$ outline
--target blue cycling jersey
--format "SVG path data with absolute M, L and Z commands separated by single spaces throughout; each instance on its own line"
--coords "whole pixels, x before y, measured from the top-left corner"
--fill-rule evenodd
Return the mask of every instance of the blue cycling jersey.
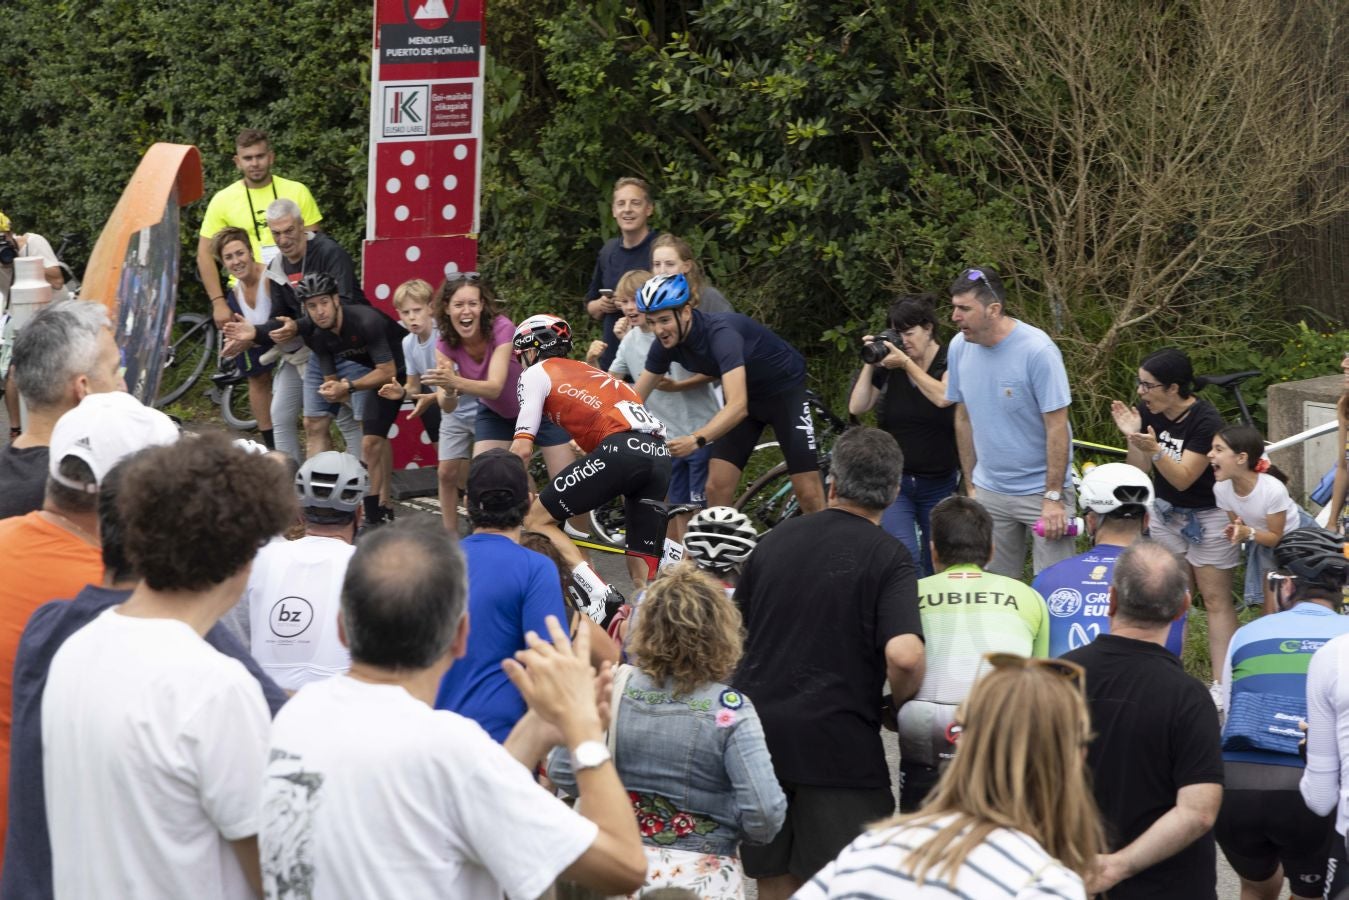
M 1262 617 L 1239 628 L 1231 640 L 1223 676 L 1225 692 L 1231 692 L 1227 705 L 1229 713 L 1223 732 L 1224 760 L 1299 767 L 1303 765 L 1296 751 L 1301 736 L 1297 720 L 1307 718 L 1306 695 L 1307 671 L 1314 653 L 1330 640 L 1349 632 L 1349 618 L 1317 604 L 1304 602 L 1289 610 Z
M 1049 612 L 1049 657 L 1057 657 L 1088 644 L 1101 634 L 1109 632 L 1108 605 L 1108 592 L 1115 563 L 1124 547 L 1104 544 L 1045 568 L 1033 579 L 1033 588 L 1045 599 Z M 1172 625 L 1165 648 L 1177 656 L 1182 655 L 1187 614 Z
M 738 313 L 706 313 L 694 308 L 688 332 L 681 343 L 667 350 L 657 340 L 648 351 L 645 369 L 655 374 L 665 375 L 672 360 L 690 371 L 716 377 L 741 366 L 745 369 L 747 393 L 750 400 L 771 397 L 803 384 L 806 372 L 804 359 L 799 351 L 761 323 Z

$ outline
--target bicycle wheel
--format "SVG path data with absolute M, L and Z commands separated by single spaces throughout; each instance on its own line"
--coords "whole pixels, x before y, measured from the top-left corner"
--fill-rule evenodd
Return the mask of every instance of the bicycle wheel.
M 593 510 L 589 514 L 593 535 L 603 542 L 621 548 L 626 546 L 625 500 L 620 496 Z
M 250 431 L 256 428 L 257 422 L 252 413 L 246 381 L 225 386 L 221 392 L 219 401 L 222 417 L 229 426 L 239 431 Z
M 735 508 L 745 514 L 761 534 L 769 530 L 784 520 L 801 514 L 789 473 L 785 462 L 775 467 L 756 480 L 735 502 Z
M 165 350 L 165 357 L 158 395 L 154 403 L 154 407 L 163 407 L 176 401 L 192 388 L 210 361 L 214 360 L 216 355 L 216 330 L 210 317 L 195 313 L 181 313 L 175 318 L 170 336 L 170 344 Z

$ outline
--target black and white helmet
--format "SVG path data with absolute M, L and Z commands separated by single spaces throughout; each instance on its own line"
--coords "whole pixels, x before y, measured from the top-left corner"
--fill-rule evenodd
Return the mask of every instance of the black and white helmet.
M 755 547 L 758 535 L 746 516 L 734 508 L 723 506 L 715 506 L 699 511 L 690 520 L 684 536 L 685 552 L 699 567 L 718 572 L 727 572 L 745 561 Z
M 369 488 L 368 474 L 360 461 L 350 454 L 336 451 L 324 451 L 307 460 L 300 468 L 294 480 L 301 507 L 328 509 L 351 513 L 359 507 Z

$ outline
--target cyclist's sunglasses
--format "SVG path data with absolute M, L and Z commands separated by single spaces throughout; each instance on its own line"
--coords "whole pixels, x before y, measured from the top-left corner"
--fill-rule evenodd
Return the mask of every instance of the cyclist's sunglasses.
M 1010 653 L 987 653 L 983 659 L 995 668 L 1043 668 L 1068 680 L 1079 692 L 1084 691 L 1085 679 L 1085 671 L 1080 665 L 1066 660 L 1054 658 L 1029 658 Z

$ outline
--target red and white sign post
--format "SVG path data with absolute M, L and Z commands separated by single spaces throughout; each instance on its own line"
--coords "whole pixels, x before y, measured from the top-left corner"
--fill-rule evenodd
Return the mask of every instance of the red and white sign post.
M 484 52 L 484 0 L 376 0 L 373 47 L 369 173 L 367 189 L 367 230 L 363 250 L 363 290 L 372 303 L 396 318 L 391 299 L 397 286 L 408 279 L 421 278 L 438 287 L 447 274 L 476 269 L 479 218 Z M 406 411 L 400 415 L 392 437 L 395 468 L 435 467 L 437 436 L 425 434 L 420 423 L 408 420 Z

